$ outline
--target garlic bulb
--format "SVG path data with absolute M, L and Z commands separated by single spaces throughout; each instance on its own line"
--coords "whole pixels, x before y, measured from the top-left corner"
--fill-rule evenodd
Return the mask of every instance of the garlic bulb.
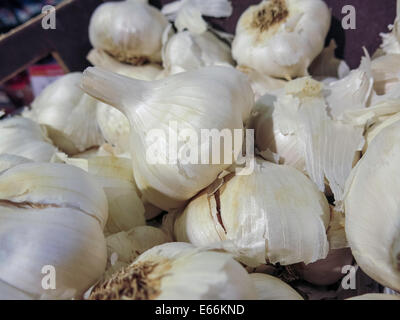
M 398 121 L 383 129 L 371 142 L 365 154 L 354 169 L 346 184 L 345 202 L 346 222 L 346 235 L 353 254 L 358 264 L 365 273 L 378 282 L 395 290 L 400 290 L 400 235 L 399 230 L 400 220 L 399 201 L 397 195 L 397 191 L 400 186 L 399 174 L 400 148 L 399 140 L 400 122 Z
M 107 219 L 107 201 L 102 189 L 97 186 L 94 180 L 82 170 L 62 164 L 28 162 L 23 164 L 14 165 L 0 174 L 0 250 L 2 257 L 0 264 L 1 271 L 0 282 L 12 287 L 13 291 L 32 298 L 69 298 L 79 296 L 101 276 L 106 266 L 106 244 L 102 230 Z M 54 267 L 53 272 L 55 289 L 47 290 L 43 283 L 48 272 L 46 266 Z
M 329 248 L 326 233 L 329 222 L 329 205 L 324 195 L 317 190 L 316 186 L 299 171 L 289 166 L 277 165 L 264 161 L 259 161 L 253 174 L 233 177 L 227 176 L 219 185 L 223 184 L 217 191 L 213 188 L 204 191 L 190 202 L 182 214 L 178 214 L 174 226 L 174 233 L 177 241 L 185 241 L 201 247 L 221 243 L 225 249 L 237 255 L 244 263 L 257 265 L 263 264 L 267 261 L 273 264 L 278 263 L 285 265 L 301 262 L 309 263 L 326 257 Z
M 95 287 L 91 294 L 90 299 L 106 300 L 123 299 L 135 300 L 148 299 L 170 300 L 203 299 L 210 300 L 229 299 L 233 300 L 240 299 L 256 299 L 256 294 L 252 280 L 243 267 L 228 254 L 197 249 L 189 244 L 181 243 L 167 243 L 148 250 L 139 256 L 132 264 L 115 274 L 107 281 Z
M 331 14 L 326 4 L 320 0 L 265 0 L 256 5 L 251 6 L 241 15 L 236 28 L 236 34 L 232 46 L 232 54 L 238 64 L 252 68 L 263 74 L 275 77 L 288 79 L 299 76 L 306 76 L 308 67 L 324 47 L 324 42 L 330 26 Z
M 358 296 L 357 296 L 346 299 L 347 300 L 400 300 L 400 297 L 395 295 L 389 294 L 366 294 Z
M 348 265 L 352 265 L 353 257 L 349 248 L 338 249 L 330 250 L 328 255 L 325 259 L 319 260 L 313 263 L 306 265 L 302 263 L 291 266 L 295 271 L 300 278 L 305 280 L 310 283 L 317 285 L 330 285 L 335 283 L 339 281 L 346 273 L 342 273 L 343 267 Z
M 124 231 L 111 235 L 106 238 L 107 244 L 107 248 L 108 262 L 106 275 L 109 277 L 114 273 L 132 263 L 139 255 L 155 246 L 157 246 L 171 241 L 167 234 L 160 229 L 149 226 L 138 226 L 128 231 Z
M 218 147 L 213 138 L 212 145 L 208 141 L 196 141 L 190 136 L 181 137 L 188 131 L 196 137 L 201 137 L 205 130 L 227 130 L 231 133 L 236 129 L 243 130 L 243 123 L 248 117 L 254 101 L 252 90 L 244 76 L 233 68 L 221 67 L 205 67 L 198 70 L 182 73 L 160 80 L 148 82 L 128 78 L 96 68 L 87 68 L 82 83 L 84 91 L 117 108 L 127 116 L 131 125 L 130 143 L 135 180 L 143 198 L 161 209 L 167 210 L 180 207 L 198 192 L 209 185 L 224 169 L 230 166 L 241 150 L 224 150 L 224 161 L 200 161 L 199 155 L 204 160 L 204 155 L 210 155 L 213 148 Z M 176 143 L 170 139 L 171 134 L 181 136 Z M 188 154 L 197 156 L 189 161 L 185 158 Z M 154 135 L 148 136 L 148 131 Z
M 71 155 L 81 152 L 92 147 L 101 145 L 104 141 L 96 120 L 96 109 L 97 101 L 82 91 L 79 87 L 83 73 L 75 72 L 66 75 L 62 77 L 46 87 L 39 96 L 35 99 L 31 105 L 32 109 L 24 115 L 32 119 L 42 125 L 46 126 L 50 138 L 54 144 L 65 152 Z
M 275 277 L 265 274 L 258 273 L 249 274 L 254 283 L 259 300 L 304 300 L 299 293 L 298 293 L 286 283 Z
M 103 189 L 107 197 L 109 211 L 107 223 L 104 230 L 105 234 L 111 234 L 123 231 L 127 231 L 134 227 L 138 226 L 145 225 L 145 219 L 144 215 L 145 209 L 137 193 L 135 184 L 133 180 L 133 176 L 130 159 L 109 156 L 107 157 L 92 157 L 88 159 L 67 158 L 63 159 L 66 164 L 72 165 L 82 169 L 91 174 L 95 180 Z
M 0 123 L 0 133 L 1 139 L 0 150 L 0 154 L 8 154 L 20 156 L 36 161 L 43 162 L 48 162 L 57 151 L 47 136 L 47 132 L 45 128 L 42 127 L 33 121 L 32 120 L 20 117 L 14 117 L 1 120 Z
M 98 102 L 96 117 L 99 127 L 106 141 L 114 145 L 119 153 L 129 152 L 129 121 L 123 113 L 116 109 L 102 102 Z M 100 49 L 92 49 L 88 56 L 88 60 L 94 65 L 125 76 L 141 80 L 149 81 L 161 77 L 162 68 L 156 64 L 148 64 L 140 66 L 135 66 L 122 63 L 119 62 Z
M 158 9 L 147 4 L 147 1 L 137 0 L 122 1 L 105 3 L 96 8 L 90 20 L 89 29 L 89 40 L 94 48 L 103 50 L 110 55 L 119 61 L 139 65 L 148 62 L 161 62 L 161 40 L 163 31 L 168 24 L 167 20 Z

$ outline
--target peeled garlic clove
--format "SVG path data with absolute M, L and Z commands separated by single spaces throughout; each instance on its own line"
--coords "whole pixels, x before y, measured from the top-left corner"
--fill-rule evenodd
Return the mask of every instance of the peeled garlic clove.
M 134 227 L 144 225 L 145 221 L 144 213 L 145 209 L 136 190 L 135 184 L 133 180 L 133 175 L 130 159 L 114 157 L 110 156 L 106 157 L 98 157 L 86 159 L 69 158 L 65 159 L 65 163 L 78 167 L 91 174 L 96 181 L 103 189 L 107 197 L 108 203 L 108 219 L 104 231 L 107 235 L 123 231 L 127 231 Z
M 376 294 L 366 294 L 349 298 L 345 300 L 400 300 L 400 296 L 393 295 L 389 294 L 380 294 L 374 293 Z
M 330 26 L 331 14 L 326 4 L 320 0 L 308 0 L 304 1 L 288 0 L 265 0 L 257 5 L 250 6 L 241 16 L 236 27 L 236 35 L 232 45 L 232 54 L 238 64 L 252 68 L 263 74 L 275 77 L 289 79 L 298 76 L 306 76 L 309 65 L 322 50 L 324 46 L 324 42 Z
M 352 265 L 353 257 L 349 248 L 343 248 L 341 249 L 337 249 L 331 250 L 326 258 L 307 265 L 303 263 L 292 266 L 301 279 L 316 285 L 330 285 L 335 283 L 339 281 L 347 273 L 343 272 L 343 267 L 348 265 Z
M 104 141 L 96 121 L 96 109 L 97 101 L 82 91 L 79 86 L 82 77 L 82 73 L 76 72 L 65 75 L 45 88 L 41 94 L 31 103 L 32 110 L 25 115 L 40 124 L 46 126 L 50 138 L 54 144 L 65 152 L 71 155 L 84 151 L 92 147 L 101 145 Z
M 304 300 L 301 295 L 292 288 L 289 285 L 277 278 L 266 274 L 257 273 L 249 274 L 255 285 L 258 297 L 258 300 Z
M 204 192 L 191 201 L 182 214 L 178 215 L 174 226 L 175 236 L 178 241 L 188 241 L 197 246 L 213 245 L 219 242 L 228 244 L 227 249 L 241 258 L 251 261 L 256 265 L 262 264 L 268 261 L 273 264 L 278 263 L 285 265 L 301 262 L 309 263 L 326 257 L 328 250 L 326 231 L 329 221 L 329 206 L 325 197 L 307 177 L 297 170 L 288 166 L 280 166 L 260 160 L 258 165 L 253 174 L 227 178 L 224 185 L 214 193 L 210 195 Z
M 347 76 L 339 80 L 329 83 L 326 89 L 328 93 L 325 94 L 329 109 L 329 113 L 332 118 L 336 120 L 342 120 L 345 112 L 366 108 L 372 93 L 374 80 L 372 74 L 371 65 L 371 61 L 367 51 L 364 48 L 366 56 L 362 58 L 361 63 L 359 68 L 351 71 Z
M 90 298 L 98 300 L 128 299 L 133 300 L 145 299 L 192 300 L 205 299 L 209 300 L 230 299 L 256 299 L 256 294 L 252 280 L 243 267 L 228 254 L 197 249 L 190 244 L 180 243 L 167 243 L 148 250 L 139 256 L 134 262 L 124 269 L 116 273 L 107 281 L 95 287 Z
M 103 274 L 106 264 L 106 246 L 102 230 L 107 218 L 107 202 L 103 191 L 84 171 L 64 164 L 38 163 L 31 162 L 14 166 L 0 174 L 0 249 L 2 253 L 0 283 L 5 283 L 22 294 L 37 298 L 43 297 L 54 298 L 67 298 L 78 297 Z M 54 270 L 55 284 L 46 279 L 49 270 Z M 43 284 L 49 283 L 56 288 L 48 291 Z M 42 269 L 48 265 L 50 269 Z
M 365 273 L 378 282 L 395 290 L 400 290 L 400 235 L 399 231 L 400 215 L 397 191 L 400 187 L 399 174 L 400 149 L 399 138 L 400 122 L 398 121 L 383 129 L 371 142 L 366 152 L 353 170 L 346 184 L 345 202 L 346 222 L 346 235 L 353 254 L 358 264 Z
M 168 22 L 158 9 L 147 4 L 147 1 L 133 0 L 128 0 L 101 4 L 92 15 L 89 26 L 89 40 L 94 48 L 103 50 L 116 59 L 122 62 L 138 65 L 148 62 L 161 62 L 161 41 L 162 33 Z
M 174 148 L 174 141 L 170 141 L 171 130 L 177 136 L 185 133 L 184 128 L 200 138 L 206 129 L 228 130 L 234 136 L 233 129 L 243 129 L 243 123 L 248 117 L 254 101 L 252 90 L 244 76 L 233 68 L 223 67 L 205 67 L 198 70 L 182 73 L 160 80 L 148 82 L 128 78 L 96 68 L 87 68 L 81 85 L 90 94 L 122 111 L 128 118 L 131 126 L 130 143 L 135 179 L 142 196 L 151 203 L 160 208 L 166 210 L 180 207 L 189 199 L 212 182 L 220 172 L 231 165 L 228 158 L 218 164 L 205 164 L 206 160 L 200 163 L 199 156 L 193 161 L 187 161 L 176 153 L 184 147 L 191 154 L 196 151 L 198 155 L 210 154 L 213 146 L 206 142 L 201 144 L 190 136 L 186 136 L 186 141 L 177 141 L 177 148 Z M 234 160 L 242 150 L 228 150 Z M 176 155 L 177 159 L 170 155 L 169 146 Z M 154 135 L 151 139 L 147 136 L 149 132 Z
M 36 161 L 49 162 L 57 150 L 51 143 L 46 134 L 46 130 L 32 120 L 20 117 L 14 117 L 12 118 L 4 119 L 0 121 L 0 136 L 2 137 L 2 141 L 0 145 L 0 154 L 9 154 L 24 157 Z
M 125 231 L 114 234 L 107 237 L 107 253 L 109 262 L 107 267 L 106 276 L 109 277 L 114 273 L 124 267 L 126 267 L 136 259 L 139 255 L 155 246 L 157 246 L 172 241 L 165 232 L 157 228 L 149 226 L 139 226 L 127 231 Z

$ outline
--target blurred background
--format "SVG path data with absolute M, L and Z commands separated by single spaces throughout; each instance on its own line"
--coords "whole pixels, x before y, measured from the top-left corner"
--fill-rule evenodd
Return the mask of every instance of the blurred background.
M 68 71 L 81 71 L 87 66 L 86 55 L 90 49 L 87 28 L 91 13 L 95 7 L 105 1 L 99 0 L 0 0 L 0 110 L 4 110 L 9 113 L 29 104 L 41 91 L 44 87 Z M 379 46 L 381 41 L 379 34 L 387 31 L 388 25 L 393 23 L 396 13 L 396 0 L 324 0 L 332 10 L 333 19 L 331 29 L 328 35 L 327 44 L 333 37 L 338 45 L 336 56 L 345 59 L 352 69 L 357 67 L 363 54 L 361 47 L 365 46 L 371 56 Z M 57 30 L 34 30 L 35 24 L 29 25 L 29 20 L 40 14 L 44 5 L 58 5 L 64 3 L 65 7 L 57 13 Z M 241 14 L 249 5 L 259 3 L 261 0 L 231 0 L 234 10 L 232 16 L 226 19 L 207 19 L 215 28 L 234 33 L 237 20 Z M 344 15 L 341 9 L 346 5 L 353 5 L 356 10 L 356 30 L 344 30 L 340 24 Z M 14 72 L 8 71 L 22 61 L 18 55 L 29 54 L 29 49 L 36 42 L 46 43 L 38 54 L 32 49 L 32 57 L 28 66 L 24 64 Z M 31 28 L 30 38 L 25 41 L 21 41 L 14 32 L 17 27 L 21 28 L 21 24 L 26 28 Z M 149 0 L 154 6 L 159 7 L 175 0 Z M 33 40 L 36 31 L 43 33 Z M 48 44 L 45 37 L 49 38 Z

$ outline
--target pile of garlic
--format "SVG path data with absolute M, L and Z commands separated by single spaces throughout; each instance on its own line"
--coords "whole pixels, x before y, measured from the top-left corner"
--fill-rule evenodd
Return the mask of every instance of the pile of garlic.
M 335 42 L 324 45 L 331 22 L 331 13 L 323 0 L 264 0 L 246 9 L 238 21 L 235 36 L 213 29 L 203 17 L 226 18 L 232 14 L 234 4 L 227 0 L 176 0 L 157 10 L 145 0 L 127 0 L 103 3 L 92 13 L 88 35 L 93 48 L 86 57 L 94 67 L 66 75 L 48 86 L 20 116 L 5 117 L 0 123 L 0 299 L 88 299 L 101 300 L 130 299 L 222 299 L 301 300 L 311 298 L 298 282 L 322 291 L 335 286 L 339 289 L 346 269 L 359 267 L 371 278 L 388 288 L 400 291 L 400 206 L 398 195 L 400 167 L 400 55 L 399 17 L 382 38 L 382 46 L 371 58 L 366 49 L 358 68 L 351 70 L 345 62 L 335 57 Z M 204 130 L 222 132 L 233 137 L 231 143 L 220 144 L 221 138 L 202 141 L 180 137 L 183 131 L 199 138 Z M 396 295 L 372 293 L 350 299 L 399 299 Z M 224 153 L 219 162 L 199 162 L 199 158 L 210 160 L 218 150 Z

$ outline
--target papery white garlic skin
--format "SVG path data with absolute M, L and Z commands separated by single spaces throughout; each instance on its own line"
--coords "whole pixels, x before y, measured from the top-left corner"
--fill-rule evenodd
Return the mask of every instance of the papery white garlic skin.
M 37 98 L 32 102 L 31 111 L 26 113 L 25 115 L 42 125 L 45 125 L 49 136 L 55 145 L 67 153 L 71 155 L 84 151 L 89 148 L 101 145 L 104 141 L 96 120 L 96 111 L 97 101 L 82 91 L 79 87 L 82 76 L 81 72 L 75 72 L 63 76 L 45 88 Z
M 400 188 L 399 171 L 398 164 L 400 160 L 400 146 L 399 142 L 400 122 L 398 121 L 383 129 L 371 142 L 366 152 L 353 170 L 346 184 L 345 202 L 346 222 L 346 235 L 353 254 L 358 264 L 365 273 L 378 282 L 395 290 L 400 290 L 400 219 L 399 202 L 396 191 Z
M 216 37 L 213 33 L 206 31 L 200 34 L 192 33 L 189 31 L 184 31 L 173 34 L 163 46 L 163 66 L 169 74 L 174 74 L 180 72 L 196 69 L 201 67 L 222 64 L 233 65 L 234 63 L 233 59 L 232 59 L 230 47 L 225 43 Z
M 141 254 L 155 246 L 160 245 L 164 243 L 171 242 L 171 240 L 163 230 L 154 227 L 148 226 L 139 226 L 130 230 L 117 233 L 111 235 L 106 238 L 107 244 L 107 252 L 108 258 L 107 275 L 110 276 L 115 272 L 122 268 L 127 266 L 131 263 Z
M 0 282 L 9 285 L 17 292 L 33 299 L 42 298 L 69 298 L 78 297 L 101 276 L 105 269 L 107 255 L 103 229 L 107 216 L 107 203 L 103 190 L 82 170 L 63 164 L 39 163 L 32 162 L 16 165 L 0 174 L 0 250 L 2 254 Z M 51 266 L 55 268 L 55 290 L 48 290 L 42 285 L 44 266 Z
M 91 299 L 117 299 L 121 298 L 128 299 L 168 299 L 175 300 L 198 299 L 210 299 L 214 300 L 225 299 L 256 299 L 256 294 L 252 280 L 243 267 L 228 254 L 197 249 L 190 244 L 173 242 L 154 247 L 138 257 L 135 262 L 125 269 L 134 274 L 142 269 L 145 270 L 146 266 L 151 267 L 151 271 L 147 273 L 139 273 L 147 285 L 139 290 L 130 290 L 128 281 L 134 281 L 134 278 L 130 279 L 129 274 L 124 274 L 123 270 L 119 273 L 115 274 L 106 287 L 95 288 L 92 295 Z M 113 279 L 124 279 L 125 288 L 117 283 L 113 284 Z
M 207 186 L 226 168 L 230 166 L 232 160 L 224 159 L 228 163 L 208 164 L 191 163 L 185 164 L 179 159 L 175 164 L 168 154 L 169 140 L 169 129 L 178 134 L 184 129 L 195 132 L 201 143 L 201 130 L 228 130 L 232 133 L 234 129 L 243 129 L 243 123 L 248 118 L 254 99 L 252 90 L 244 75 L 230 67 L 205 67 L 200 69 L 171 76 L 166 79 L 148 82 L 127 78 L 95 68 L 87 68 L 82 84 L 87 92 L 122 111 L 128 117 L 131 127 L 130 142 L 135 180 L 140 191 L 146 200 L 164 210 L 178 208 L 198 192 Z M 208 142 L 195 145 L 191 138 L 189 142 L 178 141 L 177 150 L 197 150 L 199 155 L 212 154 L 212 145 Z M 157 134 L 157 141 L 149 141 L 145 134 L 150 131 Z M 155 148 L 161 159 L 166 151 L 164 162 L 154 156 Z M 232 158 L 237 158 L 236 150 L 227 150 L 232 154 Z M 177 129 L 170 127 L 172 123 L 178 125 Z
M 154 62 L 161 62 L 161 39 L 163 31 L 168 24 L 167 20 L 158 9 L 147 4 L 142 1 L 128 0 L 124 1 L 105 3 L 96 8 L 92 15 L 89 26 L 89 38 L 91 43 L 94 48 L 103 50 L 120 61 L 135 64 L 141 64 L 147 61 Z
M 174 227 L 174 231 L 177 241 L 188 241 L 199 247 L 219 243 L 233 243 L 232 247 L 226 246 L 227 250 L 256 265 L 267 262 L 285 265 L 301 262 L 309 263 L 326 257 L 328 250 L 328 244 L 325 232 L 329 222 L 329 206 L 323 194 L 319 192 L 314 184 L 299 171 L 289 166 L 279 165 L 261 161 L 259 166 L 252 175 L 236 176 L 227 181 L 218 191 L 211 195 L 205 191 L 190 202 L 182 214 L 178 214 Z
M 316 56 L 321 52 L 324 46 L 324 42 L 330 26 L 331 15 L 327 6 L 323 1 L 317 0 L 265 0 L 257 5 L 250 6 L 241 16 L 236 27 L 236 35 L 232 47 L 232 55 L 239 65 L 250 67 L 265 75 L 281 78 L 290 78 L 306 75 L 308 67 Z
M 266 274 L 258 273 L 249 274 L 255 285 L 258 297 L 258 300 L 304 300 L 301 295 L 292 288 L 287 284 L 281 280 L 275 277 Z
M 0 133 L 1 139 L 0 150 L 0 154 L 9 154 L 24 157 L 36 161 L 40 161 L 49 162 L 57 150 L 51 143 L 50 139 L 48 138 L 46 129 L 42 127 L 33 121 L 32 120 L 20 117 L 14 117 L 0 120 Z

